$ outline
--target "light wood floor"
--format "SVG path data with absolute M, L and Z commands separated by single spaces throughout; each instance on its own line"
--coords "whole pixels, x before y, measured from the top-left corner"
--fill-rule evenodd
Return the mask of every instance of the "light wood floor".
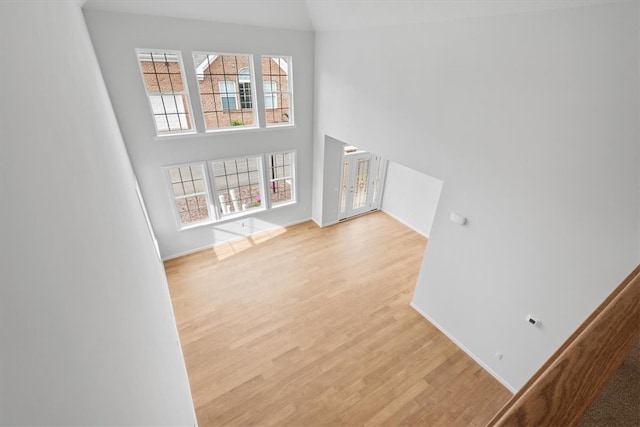
M 200 426 L 269 426 L 400 425 L 451 426 L 484 425 L 511 395 L 508 391 L 409 306 L 427 240 L 383 213 L 379 212 L 326 228 L 319 228 L 312 222 L 168 261 L 165 265 L 198 420 Z

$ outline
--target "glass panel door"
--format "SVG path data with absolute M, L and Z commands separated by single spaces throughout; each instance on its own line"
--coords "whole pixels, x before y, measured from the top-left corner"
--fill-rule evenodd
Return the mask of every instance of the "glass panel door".
M 350 162 L 347 160 L 343 161 L 342 181 L 341 195 L 340 218 L 343 218 L 343 216 L 346 212 L 347 200 L 348 189 L 349 181 L 348 183 L 349 178 Z
M 374 210 L 378 209 L 380 205 L 380 200 L 381 188 L 383 184 L 385 167 L 386 161 L 369 153 L 357 149 L 353 150 L 345 150 L 343 157 L 341 182 L 340 209 L 339 220 L 341 220 Z
M 369 183 L 369 174 L 371 159 L 369 158 L 359 158 L 356 163 L 355 181 L 353 187 L 353 202 L 352 209 L 355 210 L 366 208 L 368 199 L 367 199 Z

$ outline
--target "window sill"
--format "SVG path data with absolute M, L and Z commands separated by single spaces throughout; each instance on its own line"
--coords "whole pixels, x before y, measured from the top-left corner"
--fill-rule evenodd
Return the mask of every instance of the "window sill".
M 283 128 L 296 127 L 296 125 L 295 124 L 285 123 L 274 123 L 276 124 L 271 124 L 266 126 L 264 129 L 274 129 Z
M 180 132 L 162 133 L 164 134 L 155 135 L 154 138 L 160 140 L 169 138 L 177 138 L 189 136 L 197 135 L 197 131 L 193 130 L 189 130 L 189 131 Z
M 243 133 L 288 129 L 292 129 L 296 128 L 296 124 L 287 124 L 285 125 L 274 125 L 267 127 L 255 127 L 251 126 L 241 127 L 236 127 L 217 129 L 194 133 L 195 132 L 186 133 L 159 135 L 154 136 L 153 139 L 157 141 L 168 141 L 183 140 L 196 139 L 208 137 L 215 135 Z
M 179 227 L 178 231 L 187 231 L 201 227 L 222 224 L 238 219 L 248 217 L 254 214 L 282 208 L 288 206 L 294 205 L 298 202 L 292 201 L 273 206 L 267 210 L 267 208 L 253 209 L 237 213 L 227 215 L 219 219 L 206 221 L 194 224 L 187 225 Z
M 187 225 L 178 227 L 178 231 L 186 231 L 206 226 L 222 224 L 232 221 L 236 219 L 247 217 L 253 214 L 266 211 L 269 209 L 263 208 L 253 209 L 223 216 L 222 218 L 205 221 L 194 224 Z
M 269 209 L 263 208 L 256 208 L 231 214 L 226 215 L 217 220 L 213 220 L 213 224 L 218 224 L 223 223 L 237 219 L 246 217 L 256 213 L 267 211 Z

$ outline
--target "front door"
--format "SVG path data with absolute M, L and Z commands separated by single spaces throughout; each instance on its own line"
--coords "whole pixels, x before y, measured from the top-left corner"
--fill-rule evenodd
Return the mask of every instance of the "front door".
M 358 151 L 351 153 L 344 153 L 343 158 L 342 180 L 340 204 L 340 212 L 339 219 L 341 220 L 374 210 L 379 208 L 382 182 L 384 170 L 384 162 L 378 157 L 366 152 Z

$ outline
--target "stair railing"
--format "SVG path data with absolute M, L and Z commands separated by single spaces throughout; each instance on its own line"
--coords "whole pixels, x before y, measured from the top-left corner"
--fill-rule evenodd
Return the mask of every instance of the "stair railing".
M 489 422 L 488 426 L 576 426 L 591 404 L 640 338 L 640 264 L 605 300 L 534 375 Z

